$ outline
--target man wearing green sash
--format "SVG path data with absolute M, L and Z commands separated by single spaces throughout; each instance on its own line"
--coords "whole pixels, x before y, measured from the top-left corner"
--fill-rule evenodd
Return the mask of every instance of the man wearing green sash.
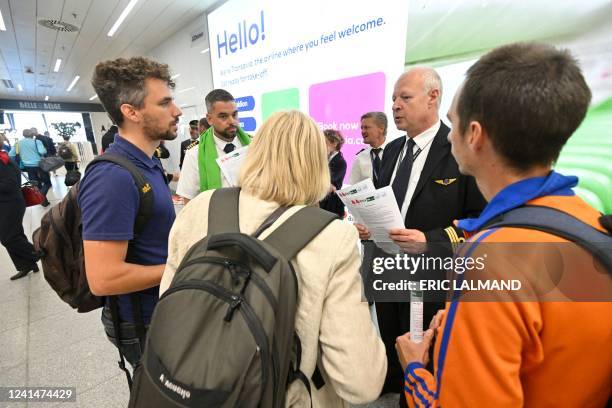
M 231 186 L 222 174 L 216 162 L 217 158 L 249 144 L 251 139 L 240 127 L 238 119 L 238 110 L 233 96 L 228 92 L 222 89 L 215 89 L 206 96 L 205 100 L 207 111 L 207 120 L 211 127 L 200 135 L 198 143 L 191 146 L 186 152 L 176 192 L 187 201 L 191 200 L 202 191 Z

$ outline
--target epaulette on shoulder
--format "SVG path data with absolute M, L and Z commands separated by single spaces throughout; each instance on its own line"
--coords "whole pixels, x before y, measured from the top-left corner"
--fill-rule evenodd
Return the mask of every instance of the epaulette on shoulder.
M 200 140 L 194 140 L 193 142 L 189 144 L 186 148 L 186 150 L 190 149 L 195 146 L 198 145 L 199 141 Z

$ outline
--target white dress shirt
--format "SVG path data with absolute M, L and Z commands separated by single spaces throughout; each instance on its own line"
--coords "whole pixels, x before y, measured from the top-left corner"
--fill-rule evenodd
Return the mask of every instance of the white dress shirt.
M 415 143 L 413 150 L 410 154 L 414 154 L 420 149 L 422 150 L 413 163 L 406 195 L 400 209 L 401 210 L 402 218 L 405 219 L 412 197 L 415 191 L 432 143 L 441 125 L 439 120 L 435 125 L 416 136 L 413 139 Z M 396 175 L 397 170 L 400 164 L 399 157 L 405 157 L 408 152 L 405 151 L 408 145 L 407 140 L 404 144 L 403 150 L 398 157 L 390 183 L 392 185 Z M 404 137 L 408 138 L 408 134 Z
M 199 151 L 199 144 L 187 150 L 185 156 L 176 191 L 177 194 L 190 200 L 196 197 L 200 192 L 200 177 L 198 161 Z M 232 143 L 237 150 L 243 146 L 237 136 L 230 143 L 218 138 L 215 134 L 214 139 L 218 157 L 224 156 L 226 154 L 224 149 L 227 144 Z M 221 171 L 221 181 L 222 187 L 230 187 L 229 181 L 226 178 Z
M 356 155 L 352 165 L 351 170 L 349 177 L 349 182 L 351 185 L 359 182 L 368 178 L 373 178 L 373 174 L 371 154 L 372 146 L 368 146 Z M 384 149 L 379 152 L 379 157 L 382 161 L 384 150 L 387 144 L 387 138 L 379 148 Z

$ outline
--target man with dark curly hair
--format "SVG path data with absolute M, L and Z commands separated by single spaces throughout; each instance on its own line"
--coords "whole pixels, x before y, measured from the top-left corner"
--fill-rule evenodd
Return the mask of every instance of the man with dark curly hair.
M 107 113 L 118 127 L 114 142 L 104 153 L 125 158 L 135 166 L 147 182 L 143 191 L 139 192 L 132 176 L 126 168 L 110 162 L 102 162 L 88 168 L 80 185 L 78 199 L 82 214 L 83 236 L 86 273 L 90 289 L 95 295 L 106 297 L 107 303 L 102 312 L 102 321 L 109 339 L 117 345 L 110 304 L 112 298 L 117 300 L 120 329 L 119 350 L 133 366 L 137 365 L 144 345 L 139 343 L 143 338 L 158 298 L 158 287 L 166 262 L 168 236 L 175 217 L 172 199 L 161 164 L 154 154 L 161 141 L 176 139 L 178 120 L 182 113 L 175 103 L 173 96 L 174 83 L 171 79 L 168 66 L 140 57 L 102 62 L 97 65 L 91 82 Z M 139 210 L 140 197 L 144 193 L 153 195 L 152 212 L 136 235 L 134 231 Z

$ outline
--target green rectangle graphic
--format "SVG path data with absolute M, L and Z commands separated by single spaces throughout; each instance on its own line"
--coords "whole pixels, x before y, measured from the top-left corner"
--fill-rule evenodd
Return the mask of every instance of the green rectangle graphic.
M 298 109 L 300 108 L 299 97 L 299 92 L 298 88 L 289 88 L 287 89 L 265 93 L 262 96 L 261 105 L 262 103 L 262 118 L 264 122 L 266 120 L 275 112 L 283 110 Z

